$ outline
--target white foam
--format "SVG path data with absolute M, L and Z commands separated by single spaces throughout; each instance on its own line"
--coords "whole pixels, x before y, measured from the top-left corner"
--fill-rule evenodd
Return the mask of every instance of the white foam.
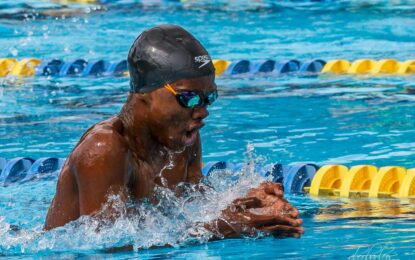
M 115 221 L 111 221 L 106 218 L 100 220 L 94 217 L 85 216 L 64 226 L 45 232 L 40 225 L 30 229 L 24 229 L 17 231 L 12 231 L 11 225 L 7 223 L 4 217 L 0 217 L 0 251 L 6 254 L 49 252 L 47 251 L 60 252 L 67 251 L 68 249 L 80 252 L 89 252 L 93 250 L 103 250 L 132 244 L 135 250 L 157 246 L 163 246 L 167 245 L 175 247 L 196 243 L 205 243 L 213 236 L 212 232 L 205 229 L 202 224 L 218 218 L 223 210 L 234 200 L 245 195 L 250 188 L 256 187 L 267 179 L 255 173 L 251 162 L 250 167 L 246 167 L 236 174 L 226 170 L 214 171 L 207 179 L 209 185 L 204 184 L 183 186 L 184 192 L 182 196 L 177 197 L 173 191 L 163 187 L 158 187 L 156 191 L 158 201 L 155 205 L 148 202 L 123 204 L 117 195 L 109 195 L 109 201 L 102 210 L 104 213 L 109 206 L 114 213 Z M 199 191 L 201 186 L 205 192 Z

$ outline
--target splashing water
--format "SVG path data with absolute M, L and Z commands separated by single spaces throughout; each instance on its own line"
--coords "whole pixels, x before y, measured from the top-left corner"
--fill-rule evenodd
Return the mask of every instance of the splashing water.
M 11 224 L 7 223 L 5 217 L 0 217 L 0 251 L 6 255 L 54 252 L 66 252 L 70 249 L 79 252 L 89 252 L 93 250 L 105 250 L 130 245 L 136 250 L 160 246 L 169 246 L 178 247 L 193 244 L 205 243 L 215 235 L 214 231 L 209 231 L 205 229 L 203 224 L 219 218 L 222 211 L 234 200 L 245 195 L 250 188 L 256 187 L 262 182 L 268 180 L 255 173 L 250 163 L 239 172 L 233 173 L 228 170 L 217 170 L 207 177 L 204 184 L 192 185 L 182 185 L 182 195 L 177 197 L 175 191 L 162 187 L 156 187 L 155 193 L 157 198 L 156 204 L 145 201 L 141 203 L 123 203 L 118 195 L 109 195 L 108 202 L 100 212 L 106 212 L 109 206 L 118 218 L 111 220 L 104 218 L 99 220 L 95 217 L 84 216 L 64 226 L 45 232 L 41 224 L 31 228 L 17 230 Z
M 180 153 L 184 152 L 185 148 L 182 149 L 178 151 L 169 150 L 167 147 L 164 147 L 166 150 L 168 158 L 168 162 L 167 163 L 160 171 L 157 176 L 161 181 L 161 185 L 164 187 L 168 187 L 168 183 L 166 178 L 163 176 L 163 172 L 168 169 L 173 169 L 174 165 L 174 158 L 175 154 L 182 154 Z M 163 151 L 161 153 L 163 156 Z

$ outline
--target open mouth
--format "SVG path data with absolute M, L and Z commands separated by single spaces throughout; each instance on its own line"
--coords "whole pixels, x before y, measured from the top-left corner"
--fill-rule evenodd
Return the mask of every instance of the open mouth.
M 196 131 L 197 130 L 193 129 L 189 131 L 186 131 L 186 137 L 191 137 Z
M 204 126 L 203 122 L 202 124 L 195 126 L 191 128 L 187 128 L 189 129 L 185 131 L 184 140 L 184 142 L 185 146 L 189 146 L 194 144 L 197 138 L 198 130 Z
M 186 131 L 185 136 L 185 141 L 184 139 L 185 146 L 188 146 L 194 144 L 196 140 L 197 136 L 197 128 L 193 129 L 189 131 Z

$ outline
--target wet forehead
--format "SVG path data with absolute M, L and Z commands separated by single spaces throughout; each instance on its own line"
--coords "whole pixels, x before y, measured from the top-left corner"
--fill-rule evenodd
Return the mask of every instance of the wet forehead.
M 207 93 L 217 89 L 217 87 L 214 81 L 214 77 L 212 76 L 209 76 L 205 77 L 201 77 L 192 79 L 180 80 L 172 83 L 174 87 L 178 90 L 188 90 Z

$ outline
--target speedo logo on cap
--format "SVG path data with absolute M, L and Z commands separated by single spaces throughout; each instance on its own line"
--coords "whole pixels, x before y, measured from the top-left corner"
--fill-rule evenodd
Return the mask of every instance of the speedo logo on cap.
M 210 57 L 208 56 L 210 55 L 200 55 L 202 56 L 198 56 L 194 57 L 194 61 L 197 63 L 203 63 L 197 68 L 201 68 L 203 67 L 211 61 Z

